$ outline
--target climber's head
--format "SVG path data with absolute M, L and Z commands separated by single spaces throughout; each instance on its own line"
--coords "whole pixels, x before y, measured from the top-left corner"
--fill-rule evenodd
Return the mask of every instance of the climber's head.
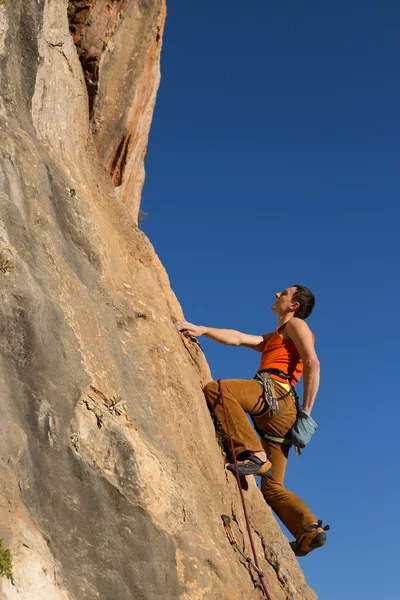
M 299 318 L 306 319 L 311 313 L 315 304 L 315 298 L 312 292 L 306 287 L 299 285 L 295 285 L 275 294 L 276 299 L 274 304 L 270 308 L 280 316 L 290 313 Z

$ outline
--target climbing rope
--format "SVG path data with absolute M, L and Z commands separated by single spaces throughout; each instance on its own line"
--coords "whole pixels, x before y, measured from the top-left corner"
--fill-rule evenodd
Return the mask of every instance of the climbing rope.
M 222 387 L 222 383 L 220 379 L 218 379 L 218 383 L 221 400 L 223 408 L 225 421 L 230 445 L 230 450 L 232 455 L 235 468 L 235 474 L 241 498 L 246 525 L 255 564 L 259 572 L 258 574 L 263 592 L 265 593 L 267 600 L 272 600 L 272 599 L 266 587 L 264 580 L 264 576 L 259 573 L 262 573 L 259 565 L 253 540 L 244 496 L 240 480 L 240 476 L 239 474 L 235 451 L 229 424 L 227 411 Z

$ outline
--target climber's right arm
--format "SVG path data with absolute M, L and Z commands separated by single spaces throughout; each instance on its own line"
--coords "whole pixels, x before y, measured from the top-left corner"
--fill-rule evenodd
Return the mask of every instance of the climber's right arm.
M 219 343 L 234 346 L 243 346 L 262 352 L 267 341 L 272 336 L 272 332 L 264 335 L 252 335 L 229 329 L 221 329 L 196 325 L 185 321 L 179 321 L 175 324 L 178 330 L 188 337 L 198 337 L 203 335 Z

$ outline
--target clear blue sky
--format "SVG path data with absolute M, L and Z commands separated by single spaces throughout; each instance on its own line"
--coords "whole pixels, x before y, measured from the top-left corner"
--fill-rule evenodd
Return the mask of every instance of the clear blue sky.
M 149 213 L 142 224 L 170 275 L 172 286 L 183 306 L 186 318 L 196 323 L 260 334 L 275 329 L 275 315 L 269 310 L 275 292 L 298 282 L 316 293 L 317 307 L 308 321 L 315 334 L 322 367 L 322 382 L 313 414 L 320 428 L 301 458 L 291 455 L 287 482 L 332 529 L 325 547 L 300 560 L 308 581 L 322 600 L 397 600 L 399 559 L 399 437 L 400 419 L 398 310 L 400 301 L 399 259 L 400 127 L 400 3 L 393 0 L 337 2 L 205 0 L 201 2 L 170 0 L 162 57 L 162 80 L 151 135 L 142 208 Z M 226 347 L 200 339 L 215 378 L 250 378 L 258 368 L 259 355 L 251 350 Z

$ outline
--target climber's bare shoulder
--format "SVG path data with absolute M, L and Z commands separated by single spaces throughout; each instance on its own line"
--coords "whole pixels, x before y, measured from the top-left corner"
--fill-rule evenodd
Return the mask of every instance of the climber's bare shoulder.
M 285 327 L 282 332 L 283 337 L 286 338 L 292 339 L 293 336 L 297 337 L 306 338 L 312 339 L 313 335 L 310 328 L 304 320 L 296 317 L 294 317 L 287 322 Z
M 304 320 L 299 318 L 293 317 L 287 324 L 284 330 L 285 336 L 293 341 L 303 361 L 319 362 L 318 361 L 314 345 L 314 337 L 311 330 Z

